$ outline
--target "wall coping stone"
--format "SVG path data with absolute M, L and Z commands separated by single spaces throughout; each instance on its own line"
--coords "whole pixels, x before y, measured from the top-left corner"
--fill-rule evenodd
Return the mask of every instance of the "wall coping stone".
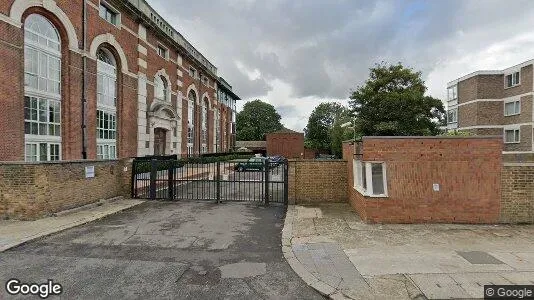
M 317 159 L 288 159 L 288 162 L 298 162 L 302 163 L 307 162 L 320 162 L 318 163 L 325 162 L 347 162 L 347 160 L 341 159 L 323 159 L 325 160 Z
M 362 139 L 415 139 L 498 139 L 502 140 L 502 136 L 488 135 L 486 136 L 363 136 Z
M 22 161 L 4 162 L 0 162 L 0 166 L 17 165 L 50 165 L 59 164 L 57 165 L 66 164 L 73 164 L 94 163 L 101 163 L 118 162 L 121 160 L 119 159 L 102 160 L 95 159 L 93 160 L 66 160 L 56 161 L 28 162 Z

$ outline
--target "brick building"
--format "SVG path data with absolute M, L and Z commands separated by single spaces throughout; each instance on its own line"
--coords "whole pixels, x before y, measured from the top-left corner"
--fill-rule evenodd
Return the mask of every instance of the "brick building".
M 512 214 L 516 207 L 526 207 L 532 205 L 531 199 L 521 198 L 518 204 L 512 202 L 518 202 L 517 195 L 525 195 L 524 190 L 532 191 L 531 183 L 525 183 L 526 187 L 510 182 L 501 185 L 503 144 L 498 136 L 485 136 L 483 137 L 363 137 L 362 141 L 356 144 L 347 142 L 343 144 L 343 158 L 349 162 L 346 166 L 348 174 L 348 197 L 350 203 L 364 221 L 371 223 L 407 223 L 430 222 L 465 223 L 496 223 L 500 221 L 508 222 L 520 220 Z M 530 207 L 526 216 L 522 216 L 524 221 L 534 211 L 534 207 Z M 503 189 L 509 192 L 506 197 L 501 197 Z M 518 178 L 525 176 L 517 174 Z M 503 206 L 502 202 L 509 203 Z M 501 209 L 502 205 L 506 210 Z
M 304 134 L 285 128 L 276 132 L 268 133 L 266 136 L 266 151 L 268 156 L 272 156 L 279 155 L 283 156 L 287 158 L 304 158 Z
M 232 99 L 220 99 L 218 90 L 224 80 L 217 75 L 217 68 L 165 21 L 145 0 L 8 0 L 0 2 L 0 73 L 2 77 L 0 85 L 0 161 L 29 161 L 91 159 L 107 159 L 158 154 L 193 154 L 229 150 L 233 145 L 235 100 L 239 99 L 227 85 L 222 88 Z
M 467 131 L 477 135 L 496 135 L 503 136 L 504 148 L 503 154 L 520 155 L 524 158 L 534 156 L 533 130 L 534 120 L 533 107 L 534 103 L 533 98 L 534 93 L 533 84 L 534 80 L 533 73 L 534 59 L 503 70 L 489 71 L 478 71 L 459 78 L 448 83 L 448 111 L 447 116 L 448 122 L 447 129 Z

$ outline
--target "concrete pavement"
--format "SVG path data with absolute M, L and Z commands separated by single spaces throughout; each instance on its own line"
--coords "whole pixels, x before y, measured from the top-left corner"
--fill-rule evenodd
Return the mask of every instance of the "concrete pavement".
M 283 236 L 284 254 L 294 269 L 307 283 L 332 298 L 345 297 L 355 299 L 367 298 L 380 299 L 425 299 L 464 299 L 483 298 L 483 284 L 534 284 L 534 225 L 470 225 L 448 224 L 412 224 L 371 225 L 363 223 L 347 203 L 317 206 L 289 206 Z
M 47 217 L 32 221 L 6 220 L 0 220 L 0 252 L 4 251 L 29 241 L 58 232 L 63 230 L 93 221 L 129 208 L 144 202 L 140 200 L 118 198 L 118 199 L 103 200 L 99 202 L 68 211 L 61 212 L 51 217 Z

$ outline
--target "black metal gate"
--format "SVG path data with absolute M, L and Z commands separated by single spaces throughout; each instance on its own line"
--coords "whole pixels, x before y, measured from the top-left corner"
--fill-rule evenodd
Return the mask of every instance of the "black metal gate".
M 161 156 L 157 157 L 149 157 L 135 158 L 133 162 L 132 177 L 132 197 L 137 198 L 179 200 L 185 199 L 196 200 L 210 200 L 218 202 L 225 201 L 243 201 L 263 203 L 278 203 L 287 204 L 288 194 L 288 163 L 286 159 L 273 160 L 260 157 L 253 157 L 244 159 L 222 160 L 214 160 L 201 157 L 185 159 L 178 159 L 174 156 Z

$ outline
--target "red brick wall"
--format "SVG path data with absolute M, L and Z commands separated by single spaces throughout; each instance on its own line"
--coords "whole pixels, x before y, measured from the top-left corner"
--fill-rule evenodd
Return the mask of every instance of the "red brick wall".
M 280 155 L 289 158 L 303 158 L 304 154 L 304 133 L 272 133 L 267 135 L 266 139 L 267 143 L 267 155 L 270 156 Z
M 362 161 L 378 161 L 386 163 L 388 197 L 384 198 L 365 197 L 353 189 L 352 158 L 352 145 L 344 144 L 344 157 L 350 162 L 348 167 L 349 197 L 351 204 L 365 221 L 372 223 L 407 223 L 430 222 L 481 223 L 494 223 L 499 221 L 501 195 L 502 143 L 500 138 L 384 138 L 364 137 Z M 433 183 L 439 184 L 441 189 L 437 192 L 433 191 Z

